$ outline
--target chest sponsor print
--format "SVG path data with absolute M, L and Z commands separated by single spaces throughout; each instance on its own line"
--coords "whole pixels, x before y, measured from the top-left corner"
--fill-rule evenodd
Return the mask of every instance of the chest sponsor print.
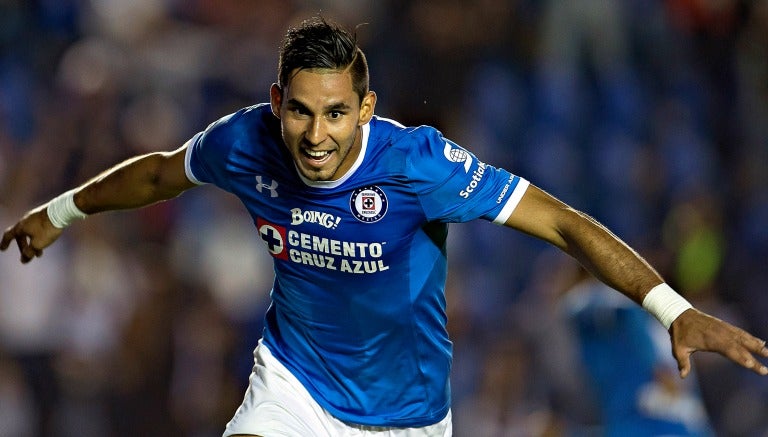
M 389 266 L 384 259 L 384 253 L 387 242 L 365 242 L 340 240 L 297 231 L 257 218 L 257 226 L 260 237 L 265 243 L 270 253 L 274 258 L 308 266 L 354 274 L 370 274 L 389 270 Z

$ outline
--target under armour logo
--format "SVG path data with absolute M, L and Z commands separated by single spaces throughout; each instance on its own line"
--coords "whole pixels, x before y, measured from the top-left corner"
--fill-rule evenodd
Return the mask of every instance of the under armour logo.
M 278 185 L 277 181 L 271 180 L 270 184 L 264 183 L 264 178 L 260 175 L 255 176 L 256 184 L 256 188 L 259 193 L 263 193 L 263 189 L 269 190 L 270 194 L 272 198 L 278 197 L 277 189 Z

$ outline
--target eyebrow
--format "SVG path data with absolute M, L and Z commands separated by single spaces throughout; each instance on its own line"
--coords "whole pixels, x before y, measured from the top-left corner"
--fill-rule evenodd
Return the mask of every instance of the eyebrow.
M 334 103 L 330 105 L 323 107 L 323 110 L 326 112 L 344 110 L 348 110 L 352 108 L 349 105 L 343 102 L 337 102 L 339 103 Z M 307 106 L 295 98 L 291 98 L 285 103 L 289 106 L 301 108 L 306 110 L 310 110 Z

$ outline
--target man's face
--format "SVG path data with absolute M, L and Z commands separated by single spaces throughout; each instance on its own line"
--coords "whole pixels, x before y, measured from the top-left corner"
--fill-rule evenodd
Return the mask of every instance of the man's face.
M 288 85 L 281 90 L 277 85 L 273 85 L 270 92 L 273 113 L 279 117 L 281 121 L 283 139 L 303 177 L 313 181 L 326 181 L 338 179 L 349 170 L 359 154 L 361 146 L 360 126 L 368 122 L 373 114 L 373 108 L 375 104 L 375 94 L 370 92 L 364 97 L 362 103 L 353 88 L 350 72 L 342 70 L 301 70 L 293 75 Z

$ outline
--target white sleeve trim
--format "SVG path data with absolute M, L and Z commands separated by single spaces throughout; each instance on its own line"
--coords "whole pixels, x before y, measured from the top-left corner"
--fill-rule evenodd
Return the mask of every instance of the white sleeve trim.
M 191 169 L 191 163 L 190 165 L 192 151 L 193 147 L 192 146 L 197 139 L 202 133 L 202 132 L 196 134 L 190 139 L 185 143 L 184 147 L 186 147 L 185 156 L 185 173 L 188 179 L 192 182 L 198 185 L 205 185 L 205 183 L 196 178 Z
M 511 215 L 516 208 L 530 184 L 528 180 L 520 178 L 513 192 L 502 209 L 493 221 L 494 224 L 503 225 Z

